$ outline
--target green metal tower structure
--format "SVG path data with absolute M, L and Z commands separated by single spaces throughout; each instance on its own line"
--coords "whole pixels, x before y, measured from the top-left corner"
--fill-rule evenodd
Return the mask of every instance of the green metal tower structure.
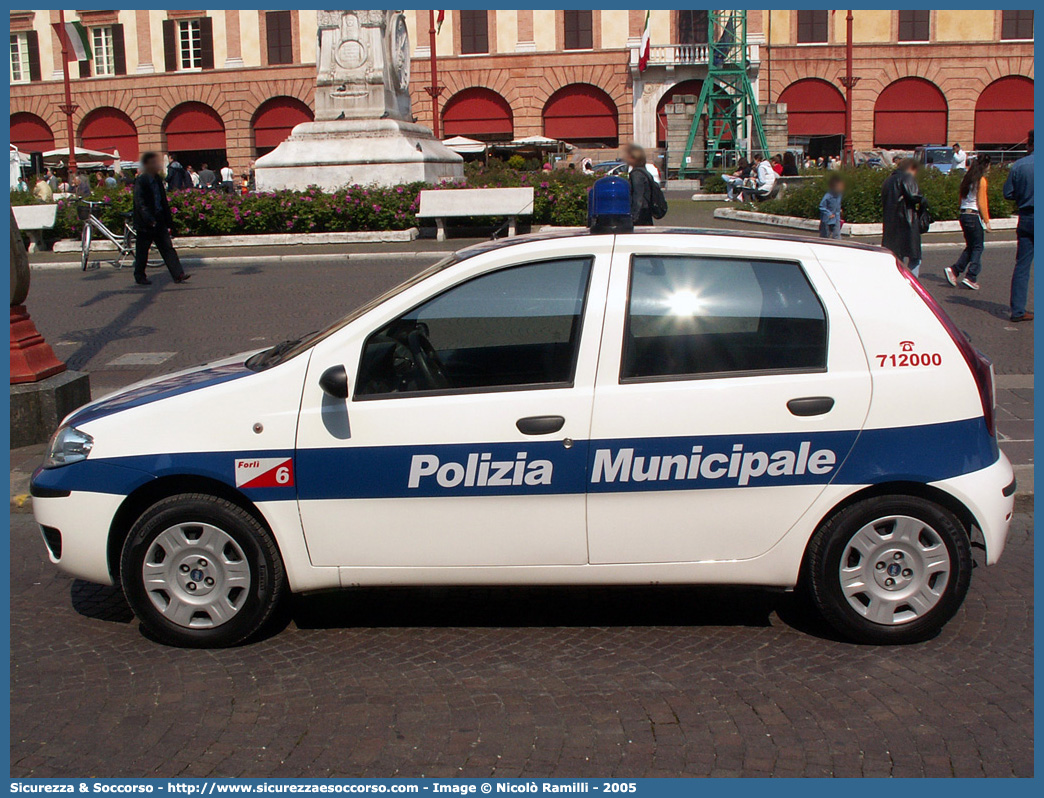
M 683 178 L 702 171 L 726 165 L 726 155 L 737 148 L 737 142 L 748 139 L 748 117 L 751 124 L 751 144 L 754 150 L 766 151 L 767 145 L 757 102 L 748 73 L 747 10 L 710 10 L 708 14 L 708 76 L 703 84 L 679 170 L 679 176 Z M 693 149 L 700 134 L 701 121 L 706 117 L 705 158 L 693 158 Z

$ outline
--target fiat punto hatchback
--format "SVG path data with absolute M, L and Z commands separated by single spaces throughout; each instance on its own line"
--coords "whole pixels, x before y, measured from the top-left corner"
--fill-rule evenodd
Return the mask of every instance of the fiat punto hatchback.
M 1014 475 L 995 438 L 992 368 L 894 256 L 878 248 L 789 237 L 652 229 L 628 233 L 565 233 L 519 237 L 463 249 L 315 335 L 137 385 L 87 405 L 66 418 L 32 484 L 33 507 L 52 561 L 74 577 L 121 586 L 141 622 L 160 640 L 186 646 L 232 645 L 254 634 L 288 593 L 364 585 L 517 585 L 724 584 L 807 589 L 827 621 L 851 639 L 880 643 L 914 642 L 934 633 L 957 611 L 970 585 L 973 541 L 984 546 L 987 565 L 1002 554 L 1013 507 Z

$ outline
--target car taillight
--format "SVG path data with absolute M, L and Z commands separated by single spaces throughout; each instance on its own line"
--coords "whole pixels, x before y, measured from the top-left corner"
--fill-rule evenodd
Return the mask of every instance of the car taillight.
M 990 436 L 995 435 L 995 408 L 994 375 L 992 362 L 984 355 L 976 349 L 938 303 L 910 271 L 898 260 L 897 265 L 900 271 L 917 294 L 926 304 L 946 330 L 963 356 L 975 380 L 981 401 L 985 423 Z

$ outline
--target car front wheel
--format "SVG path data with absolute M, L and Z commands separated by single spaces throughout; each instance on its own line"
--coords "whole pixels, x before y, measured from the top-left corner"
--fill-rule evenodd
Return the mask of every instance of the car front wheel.
M 254 634 L 269 618 L 287 592 L 283 565 L 273 538 L 264 525 L 243 508 L 227 500 L 206 494 L 181 494 L 163 499 L 146 510 L 133 526 L 124 545 L 121 560 L 121 579 L 127 600 L 145 628 L 162 643 L 187 647 L 220 647 L 236 645 Z
M 969 588 L 973 564 L 967 531 L 952 512 L 924 498 L 901 496 L 882 496 L 860 501 L 838 512 L 820 527 L 809 546 L 808 578 L 813 600 L 826 620 L 843 635 L 857 642 L 888 644 L 919 642 L 936 634 L 957 612 Z

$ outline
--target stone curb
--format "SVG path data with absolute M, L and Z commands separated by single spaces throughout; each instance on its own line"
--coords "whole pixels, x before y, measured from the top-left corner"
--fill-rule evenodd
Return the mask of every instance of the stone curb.
M 284 263 L 314 264 L 319 263 L 346 263 L 350 261 L 397 260 L 414 259 L 437 260 L 452 253 L 447 249 L 410 252 L 334 253 L 267 255 L 231 254 L 222 256 L 186 257 L 180 259 L 185 268 L 226 268 L 249 261 L 249 265 L 272 265 Z M 80 264 L 76 261 L 54 261 L 29 265 L 32 271 L 66 270 L 80 271 Z M 131 264 L 127 261 L 122 270 L 129 274 Z M 106 265 L 101 268 L 112 268 Z
M 819 224 L 818 220 L 757 212 L 733 208 L 716 208 L 713 214 L 714 218 L 818 232 Z M 863 224 L 850 224 L 846 223 L 841 231 L 844 236 L 879 236 L 883 233 L 881 223 Z M 952 233 L 961 231 L 959 220 L 933 222 L 930 233 Z M 1017 227 L 1017 218 L 994 219 L 992 225 L 994 230 L 1011 230 Z
M 317 245 L 375 243 L 398 243 L 411 242 L 419 236 L 418 228 L 412 227 L 405 230 L 316 233 L 304 234 L 298 233 L 219 236 L 186 236 L 175 238 L 177 249 L 233 247 Z M 51 251 L 58 252 L 80 252 L 80 242 L 75 240 L 58 240 Z M 92 248 L 101 251 L 115 251 L 115 246 L 108 240 L 92 242 Z

